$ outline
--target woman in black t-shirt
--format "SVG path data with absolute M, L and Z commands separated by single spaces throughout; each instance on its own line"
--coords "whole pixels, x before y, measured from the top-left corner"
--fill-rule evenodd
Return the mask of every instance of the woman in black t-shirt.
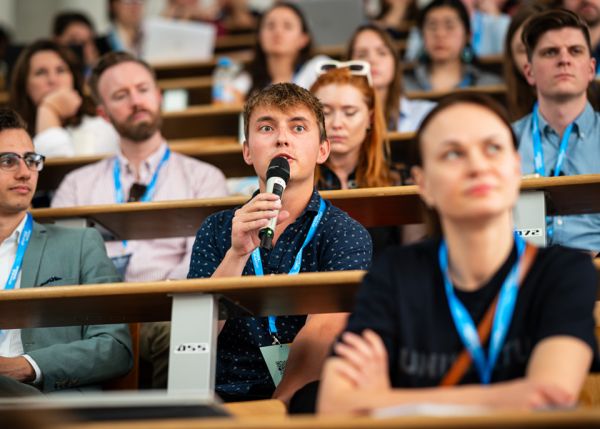
M 525 242 L 514 233 L 512 210 L 519 196 L 520 164 L 514 135 L 502 109 L 487 97 L 465 94 L 443 99 L 425 120 L 417 135 L 419 159 L 413 171 L 423 202 L 438 214 L 440 237 L 408 247 L 389 249 L 372 267 L 357 298 L 357 305 L 340 340 L 334 347 L 335 357 L 328 359 L 323 372 L 317 409 L 324 414 L 370 411 L 377 407 L 423 402 L 518 408 L 530 408 L 572 405 L 576 400 L 593 358 L 597 357 L 593 313 L 596 291 L 596 273 L 588 255 L 560 247 L 539 250 L 529 269 L 525 268 Z M 456 382 L 461 386 L 438 388 L 465 347 L 473 360 Z M 487 312 L 494 317 L 489 340 L 480 345 L 476 329 Z M 522 282 L 517 280 L 521 270 L 526 273 Z

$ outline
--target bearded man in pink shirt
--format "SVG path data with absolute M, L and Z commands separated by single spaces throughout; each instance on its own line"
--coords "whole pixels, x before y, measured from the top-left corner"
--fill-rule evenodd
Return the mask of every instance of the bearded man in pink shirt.
M 98 106 L 98 113 L 115 127 L 120 136 L 120 149 L 117 155 L 78 169 L 67 175 L 59 187 L 52 201 L 52 207 L 62 207 L 130 202 L 193 199 L 227 196 L 225 177 L 216 167 L 171 151 L 161 133 L 161 116 L 160 112 L 161 96 L 152 68 L 145 62 L 127 53 L 115 52 L 103 56 L 93 71 L 90 80 L 91 92 Z M 146 240 L 114 241 L 106 242 L 107 252 L 126 281 L 135 282 L 186 278 L 195 237 Z M 141 357 L 152 364 L 152 388 L 166 388 L 169 339 L 169 322 L 143 323 L 141 330 Z

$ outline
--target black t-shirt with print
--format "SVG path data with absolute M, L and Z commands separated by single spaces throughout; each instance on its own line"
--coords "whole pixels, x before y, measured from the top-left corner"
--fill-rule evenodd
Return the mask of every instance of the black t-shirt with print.
M 357 298 L 356 308 L 349 320 L 346 330 L 358 333 L 370 327 L 381 336 L 388 351 L 391 384 L 395 387 L 436 387 L 464 347 L 456 330 L 448 305 L 438 261 L 439 240 L 428 240 L 411 246 L 390 248 L 375 262 L 366 277 Z M 492 375 L 492 383 L 524 377 L 529 358 L 536 344 L 549 336 L 566 335 L 581 339 L 594 350 L 594 371 L 598 368 L 598 350 L 594 333 L 595 324 L 593 314 L 597 283 L 596 272 L 589 255 L 558 246 L 539 250 L 536 259 L 520 288 L 510 328 Z M 516 251 L 513 245 L 512 253 L 491 280 L 478 291 L 466 292 L 455 289 L 457 296 L 469 312 L 475 324 L 479 322 L 500 289 L 506 276 L 516 260 Z M 480 383 L 480 378 L 472 364 L 460 384 Z M 488 348 L 485 343 L 486 357 Z

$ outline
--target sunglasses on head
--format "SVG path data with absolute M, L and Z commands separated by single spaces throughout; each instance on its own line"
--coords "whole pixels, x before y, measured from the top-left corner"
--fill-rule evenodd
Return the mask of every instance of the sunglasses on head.
M 45 158 L 43 155 L 38 154 L 34 152 L 28 152 L 22 155 L 12 152 L 4 152 L 0 154 L 0 169 L 6 171 L 13 171 L 17 169 L 21 158 L 25 163 L 29 170 L 34 171 L 40 171 L 43 169 Z
M 373 86 L 371 74 L 370 64 L 368 62 L 360 60 L 355 60 L 343 62 L 338 61 L 334 60 L 324 60 L 317 65 L 317 70 L 319 75 L 326 74 L 329 70 L 345 68 L 349 69 L 349 70 L 352 75 L 363 76 L 367 79 L 369 86 Z

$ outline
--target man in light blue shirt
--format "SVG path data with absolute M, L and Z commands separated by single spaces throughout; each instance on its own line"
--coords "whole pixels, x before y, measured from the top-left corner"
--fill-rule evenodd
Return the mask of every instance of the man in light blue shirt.
M 527 49 L 528 61 L 525 67 L 525 74 L 528 82 L 536 87 L 538 101 L 532 113 L 512 124 L 519 141 L 519 149 L 522 159 L 522 170 L 524 174 L 538 174 L 542 176 L 552 176 L 600 173 L 600 114 L 594 111 L 587 98 L 586 90 L 595 73 L 595 61 L 591 56 L 591 45 L 588 27 L 575 13 L 559 9 L 541 13 L 530 20 L 523 30 L 523 40 Z M 553 216 L 549 221 L 548 228 L 549 244 L 558 244 L 596 252 L 600 251 L 600 215 Z

